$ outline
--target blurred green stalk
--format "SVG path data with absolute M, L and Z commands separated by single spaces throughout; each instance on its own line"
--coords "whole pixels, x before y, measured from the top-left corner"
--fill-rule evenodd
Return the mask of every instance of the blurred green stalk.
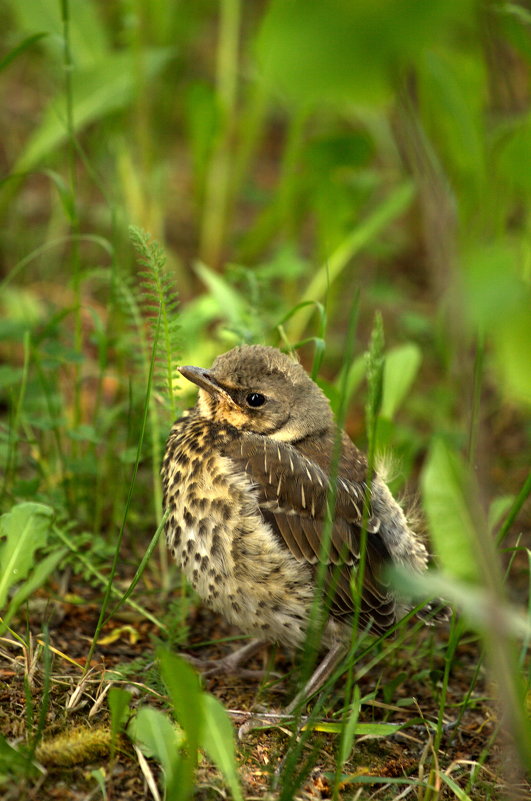
M 201 223 L 200 246 L 200 260 L 214 268 L 220 265 L 225 238 L 225 233 L 232 161 L 232 143 L 236 120 L 238 57 L 241 9 L 240 0 L 221 0 L 220 9 L 221 13 L 217 57 L 217 97 L 220 116 L 220 128 L 207 174 L 203 215 Z

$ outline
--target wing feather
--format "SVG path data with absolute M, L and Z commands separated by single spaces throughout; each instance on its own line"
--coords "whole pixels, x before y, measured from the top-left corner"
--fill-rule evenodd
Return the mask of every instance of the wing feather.
M 320 453 L 319 463 L 289 444 L 246 432 L 237 432 L 237 441 L 229 438 L 222 447 L 223 454 L 233 460 L 236 466 L 247 474 L 256 488 L 259 506 L 266 521 L 296 559 L 316 565 L 321 557 L 322 542 L 330 495 L 330 485 L 327 467 L 330 460 Z M 336 486 L 335 513 L 327 556 L 326 587 L 331 594 L 331 612 L 335 617 L 349 619 L 355 608 L 351 587 L 351 577 L 358 564 L 363 510 L 367 491 L 359 460 L 355 463 L 343 454 Z M 380 522 L 369 510 L 367 525 L 367 556 L 364 575 L 364 588 L 361 609 L 361 621 L 372 619 L 375 630 L 383 630 L 391 625 L 395 618 L 395 601 L 387 586 L 378 577 L 380 566 L 391 558 L 379 532 Z M 349 463 L 353 465 L 352 473 L 358 480 L 349 480 Z

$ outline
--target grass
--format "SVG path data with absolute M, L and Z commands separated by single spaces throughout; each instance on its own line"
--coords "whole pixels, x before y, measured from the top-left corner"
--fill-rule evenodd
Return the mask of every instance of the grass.
M 119 798 L 196 797 L 268 798 L 489 799 L 528 797 L 525 770 L 531 755 L 529 724 L 529 530 L 522 512 L 529 495 L 525 416 L 529 394 L 529 126 L 526 79 L 529 15 L 519 3 L 411 3 L 349 6 L 334 0 L 312 7 L 272 2 L 117 4 L 10 0 L 0 11 L 7 47 L 0 57 L 4 136 L 0 206 L 3 222 L 0 286 L 0 565 L 0 780 L 5 798 Z M 253 708 L 276 709 L 292 696 L 310 664 L 279 651 L 269 654 L 266 680 L 198 679 L 174 657 L 179 650 L 216 656 L 240 636 L 202 608 L 169 562 L 163 542 L 158 471 L 165 437 L 174 418 L 192 401 L 174 373 L 177 362 L 208 366 L 216 354 L 243 340 L 296 349 L 354 440 L 376 460 L 381 452 L 396 459 L 389 480 L 395 493 L 418 491 L 437 565 L 429 586 L 396 576 L 421 598 L 437 588 L 460 612 L 449 624 L 427 628 L 411 618 L 386 638 L 355 637 L 343 668 L 310 705 L 304 727 L 273 723 L 238 743 L 231 734 Z

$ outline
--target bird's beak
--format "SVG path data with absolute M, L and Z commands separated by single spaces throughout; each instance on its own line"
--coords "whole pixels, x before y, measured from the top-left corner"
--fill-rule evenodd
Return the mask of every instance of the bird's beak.
M 220 395 L 227 399 L 234 406 L 234 401 L 222 386 L 218 382 L 209 370 L 193 366 L 183 366 L 178 368 L 179 372 L 188 380 L 207 392 L 212 395 Z
M 179 372 L 188 380 L 203 389 L 212 394 L 217 393 L 220 389 L 212 375 L 208 370 L 193 366 L 183 366 L 178 368 Z

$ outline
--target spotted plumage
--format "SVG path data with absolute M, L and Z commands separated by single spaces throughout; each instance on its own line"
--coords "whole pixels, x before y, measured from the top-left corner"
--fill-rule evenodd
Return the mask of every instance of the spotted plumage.
M 296 361 L 272 347 L 240 346 L 217 358 L 210 370 L 183 366 L 180 373 L 199 386 L 198 403 L 175 423 L 168 439 L 163 468 L 164 504 L 168 512 L 166 531 L 168 547 L 202 600 L 248 634 L 293 646 L 302 645 L 314 595 L 319 562 L 325 560 L 323 609 L 328 609 L 324 640 L 327 646 L 350 638 L 350 626 L 355 605 L 352 593 L 353 575 L 359 562 L 361 527 L 365 508 L 366 552 L 360 621 L 378 633 L 390 628 L 406 611 L 382 577 L 382 567 L 387 563 L 401 564 L 422 572 L 427 564 L 426 548 L 410 528 L 402 510 L 379 475 L 374 476 L 368 489 L 367 460 L 343 431 L 333 494 L 329 486 L 337 427 L 327 398 Z M 329 548 L 323 552 L 323 530 L 331 497 L 335 502 Z

